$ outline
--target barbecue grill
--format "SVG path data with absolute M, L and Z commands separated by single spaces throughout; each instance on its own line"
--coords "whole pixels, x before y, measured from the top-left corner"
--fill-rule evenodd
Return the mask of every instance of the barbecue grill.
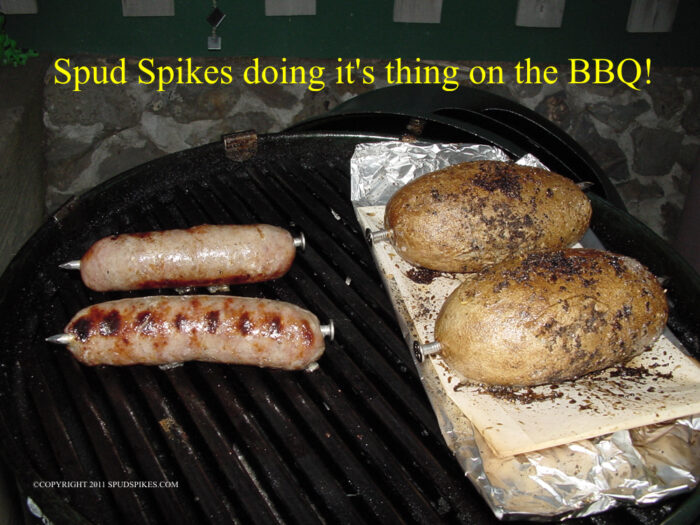
M 17 477 L 23 498 L 31 498 L 54 523 L 460 523 L 497 523 L 496 518 L 467 479 L 444 441 L 349 200 L 349 162 L 356 143 L 399 138 L 400 134 L 348 131 L 302 131 L 266 135 L 234 134 L 219 142 L 166 156 L 121 174 L 60 208 L 25 245 L 0 279 L 0 341 L 0 440 L 2 456 Z M 206 363 L 189 363 L 169 369 L 154 367 L 84 367 L 66 349 L 45 343 L 44 337 L 61 331 L 69 318 L 82 307 L 101 301 L 171 291 L 100 293 L 84 288 L 78 273 L 58 269 L 60 263 L 80 257 L 95 240 L 110 234 L 185 227 L 203 223 L 246 223 L 263 222 L 304 231 L 308 244 L 285 277 L 272 282 L 232 287 L 232 294 L 265 297 L 293 302 L 335 322 L 336 334 L 314 372 L 290 372 Z M 620 209 L 593 193 L 593 230 L 608 248 L 636 257 L 665 278 L 671 305 L 671 327 L 696 358 L 700 355 L 700 278 L 659 238 Z M 679 496 L 650 507 L 625 507 L 573 523 L 658 523 L 679 510 L 687 514 L 688 496 Z M 143 482 L 176 482 L 176 487 L 143 488 Z M 52 481 L 92 484 L 92 488 L 49 485 Z M 404 133 L 415 131 L 415 117 L 405 118 Z

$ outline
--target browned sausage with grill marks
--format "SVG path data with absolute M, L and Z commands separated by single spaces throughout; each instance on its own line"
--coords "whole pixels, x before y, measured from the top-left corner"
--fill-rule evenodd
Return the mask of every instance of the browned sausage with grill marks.
M 80 262 L 81 277 L 86 286 L 97 291 L 129 290 L 252 283 L 279 278 L 289 270 L 296 254 L 295 243 L 290 233 L 279 227 L 263 224 L 247 225 L 199 225 L 191 228 L 118 235 L 104 238 L 96 242 L 85 254 Z
M 289 303 L 265 299 L 215 295 L 192 295 L 188 296 L 159 296 L 123 299 L 90 306 L 77 313 L 65 328 L 65 333 L 70 334 L 68 347 L 77 359 L 87 365 L 130 365 L 137 364 L 156 365 L 195 360 L 223 363 L 242 364 L 291 370 L 303 369 L 321 357 L 325 347 L 323 335 L 318 319 L 313 313 Z

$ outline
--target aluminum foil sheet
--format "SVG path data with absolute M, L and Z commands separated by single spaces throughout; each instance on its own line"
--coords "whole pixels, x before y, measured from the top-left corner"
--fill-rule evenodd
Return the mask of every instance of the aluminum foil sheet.
M 355 206 L 367 206 L 385 204 L 397 189 L 420 175 L 462 162 L 481 160 L 495 160 L 508 161 L 509 157 L 501 149 L 485 145 L 467 144 L 437 144 L 397 142 L 390 142 L 357 144 L 351 164 L 351 199 Z
M 596 514 L 622 504 L 645 505 L 655 503 L 667 497 L 692 490 L 700 477 L 700 414 L 667 423 L 627 430 L 525 454 L 502 458 L 496 457 L 461 410 L 448 398 L 428 359 L 421 364 L 414 360 L 438 420 L 444 438 L 466 474 L 499 519 L 523 519 L 553 521 Z M 422 174 L 459 162 L 479 160 L 511 160 L 502 150 L 484 145 L 384 142 L 358 145 L 351 161 L 351 198 L 355 208 L 384 205 L 396 189 Z M 410 347 L 417 336 L 393 279 L 383 276 L 405 339 Z M 589 229 L 582 242 L 585 247 L 602 247 L 599 241 Z M 526 165 L 544 167 L 535 157 L 529 155 L 516 162 Z M 668 330 L 667 336 L 677 341 Z

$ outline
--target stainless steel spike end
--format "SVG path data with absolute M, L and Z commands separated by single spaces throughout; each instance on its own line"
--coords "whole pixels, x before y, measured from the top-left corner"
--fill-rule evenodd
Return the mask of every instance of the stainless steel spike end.
M 295 247 L 301 249 L 299 250 L 304 251 L 306 247 L 306 240 L 304 235 L 303 232 L 299 232 L 298 236 L 293 238 L 293 242 Z
M 327 325 L 320 325 L 320 330 L 324 337 L 328 337 L 330 341 L 334 341 L 335 332 L 334 323 L 332 319 L 330 319 Z
M 379 230 L 372 232 L 369 228 L 365 230 L 365 236 L 367 241 L 370 245 L 387 240 L 388 240 L 392 233 L 392 229 L 386 230 Z
M 59 265 L 59 268 L 70 270 L 80 270 L 81 266 L 81 261 L 79 260 L 73 260 Z
M 72 334 L 63 333 L 59 333 L 46 338 L 45 337 L 45 341 L 51 343 L 56 344 L 67 345 L 75 341 L 75 336 Z
M 418 362 L 422 362 L 425 357 L 440 352 L 442 347 L 440 342 L 436 341 L 424 344 L 420 344 L 418 341 L 414 341 L 413 346 L 413 351 L 416 358 Z

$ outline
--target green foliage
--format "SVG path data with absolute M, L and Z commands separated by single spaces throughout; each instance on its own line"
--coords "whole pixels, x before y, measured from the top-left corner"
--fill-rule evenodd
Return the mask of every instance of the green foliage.
M 16 42 L 7 35 L 4 27 L 5 19 L 4 15 L 0 14 L 0 65 L 11 65 L 13 66 L 24 65 L 29 57 L 34 57 L 39 55 L 34 50 L 18 48 Z

